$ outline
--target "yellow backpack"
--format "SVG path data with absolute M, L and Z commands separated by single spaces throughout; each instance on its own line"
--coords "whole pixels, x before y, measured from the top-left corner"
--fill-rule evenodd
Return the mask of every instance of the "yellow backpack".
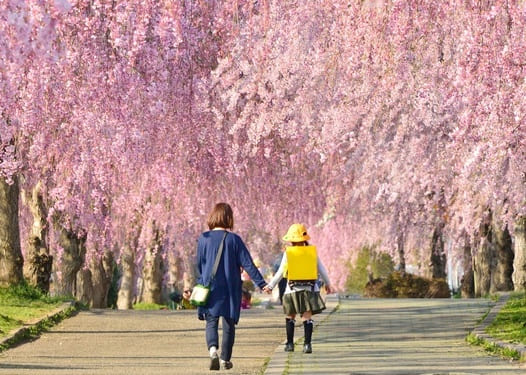
M 287 264 L 287 279 L 293 281 L 300 281 L 317 280 L 318 276 L 317 267 L 317 256 L 316 247 L 311 245 L 307 246 L 289 246 L 286 248 Z

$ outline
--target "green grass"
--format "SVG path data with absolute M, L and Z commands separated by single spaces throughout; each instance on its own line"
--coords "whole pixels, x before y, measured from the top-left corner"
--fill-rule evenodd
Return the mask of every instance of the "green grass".
M 504 307 L 500 310 L 495 319 L 486 329 L 486 332 L 493 337 L 501 340 L 513 343 L 520 343 L 526 345 L 526 292 L 514 293 L 510 298 Z
M 18 285 L 5 288 L 0 288 L 0 338 L 7 336 L 11 332 L 27 323 L 39 318 L 45 316 L 62 304 L 66 300 L 59 298 L 51 298 L 46 296 L 37 289 L 27 285 Z
M 489 342 L 481 338 L 479 338 L 472 334 L 469 334 L 466 338 L 466 340 L 469 344 L 479 346 L 483 348 L 486 352 L 491 354 L 500 356 L 505 358 L 509 358 L 515 360 L 520 360 L 520 354 L 518 351 L 503 347 L 491 342 Z
M 504 305 L 495 318 L 485 330 L 485 332 L 494 338 L 504 342 L 526 344 L 526 292 L 513 293 L 505 306 Z M 521 357 L 518 351 L 500 346 L 494 343 L 478 337 L 473 334 L 469 334 L 466 339 L 468 343 L 482 347 L 488 353 L 515 360 L 526 360 Z

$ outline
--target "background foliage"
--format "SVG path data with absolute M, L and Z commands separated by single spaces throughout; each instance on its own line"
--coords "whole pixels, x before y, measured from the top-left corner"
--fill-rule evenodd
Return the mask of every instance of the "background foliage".
M 348 277 L 346 281 L 345 288 L 346 292 L 362 294 L 368 282 L 374 279 L 387 278 L 394 270 L 394 263 L 389 254 L 377 252 L 373 247 L 363 247 L 358 253 L 355 263 L 349 263 Z

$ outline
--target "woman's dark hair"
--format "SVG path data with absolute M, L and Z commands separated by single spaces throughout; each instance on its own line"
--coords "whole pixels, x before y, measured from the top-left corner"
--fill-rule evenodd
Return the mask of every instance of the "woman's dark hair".
M 233 211 L 230 205 L 226 203 L 217 203 L 213 209 L 210 213 L 208 217 L 207 224 L 210 230 L 215 228 L 220 227 L 228 229 L 233 229 L 234 223 L 233 215 Z

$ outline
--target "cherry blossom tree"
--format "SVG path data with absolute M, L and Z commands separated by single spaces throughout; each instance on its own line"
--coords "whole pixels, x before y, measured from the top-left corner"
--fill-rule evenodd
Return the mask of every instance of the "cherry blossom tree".
M 196 238 L 205 227 L 207 211 L 219 200 L 233 204 L 237 230 L 253 248 L 254 256 L 270 264 L 280 251 L 279 239 L 293 221 L 306 223 L 336 286 L 343 287 L 347 274 L 345 265 L 362 245 L 373 244 L 394 256 L 399 264 L 418 264 L 421 272 L 444 278 L 446 260 L 461 260 L 469 242 L 475 265 L 483 252 L 481 224 L 487 223 L 497 239 L 514 238 L 515 286 L 524 284 L 525 151 L 524 50 L 526 46 L 524 4 L 502 0 L 490 3 L 477 1 L 269 1 L 122 1 L 82 0 L 38 2 L 3 2 L 0 15 L 1 52 L 1 171 L 5 187 L 18 197 L 18 183 L 24 191 L 25 206 L 20 212 L 23 257 L 31 264 L 40 250 L 53 258 L 59 291 L 104 302 L 104 297 L 89 296 L 91 290 L 107 291 L 113 261 L 122 272 L 119 308 L 130 308 L 135 299 L 160 302 L 162 288 L 191 284 Z M 0 210 L 14 224 L 17 206 Z M 21 265 L 1 258 L 2 269 L 19 269 Z M 510 258 L 502 256 L 503 275 Z M 15 245 L 12 259 L 22 259 Z

